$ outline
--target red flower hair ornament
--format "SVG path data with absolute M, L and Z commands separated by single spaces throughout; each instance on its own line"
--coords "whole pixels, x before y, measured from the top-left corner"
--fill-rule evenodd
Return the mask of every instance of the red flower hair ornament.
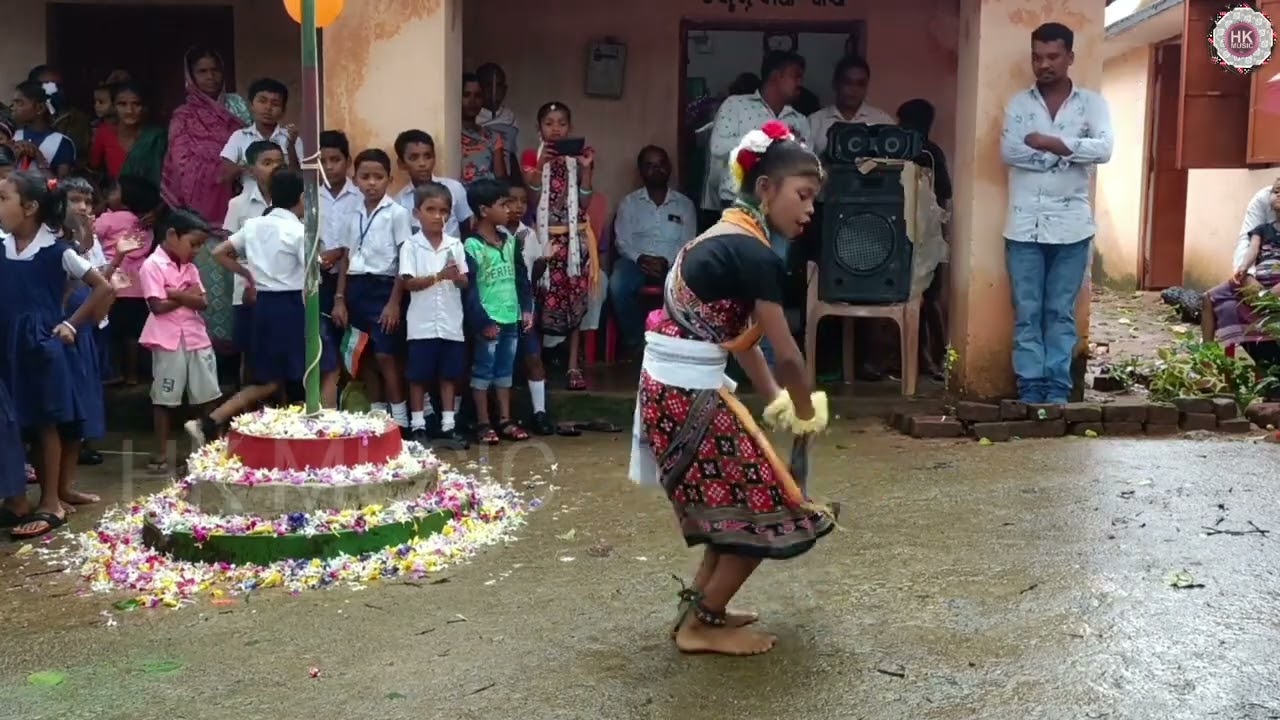
M 770 120 L 759 129 L 748 132 L 730 154 L 730 170 L 733 178 L 735 191 L 740 191 L 746 176 L 757 163 L 770 146 L 777 141 L 797 141 L 793 132 L 786 124 L 778 120 Z

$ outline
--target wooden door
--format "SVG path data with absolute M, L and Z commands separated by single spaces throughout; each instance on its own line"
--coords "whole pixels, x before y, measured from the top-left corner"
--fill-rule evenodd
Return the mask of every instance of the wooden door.
M 234 29 L 232 8 L 228 6 L 50 3 L 48 7 L 48 63 L 62 70 L 66 92 L 73 105 L 90 111 L 93 88 L 115 69 L 126 69 L 149 95 L 154 120 L 164 123 L 172 110 L 185 100 L 183 56 L 194 44 L 210 47 L 223 56 L 228 87 L 234 87 Z
M 1143 243 L 1143 276 L 1140 283 L 1144 289 L 1161 289 L 1182 284 L 1183 278 L 1183 255 L 1185 231 L 1187 192 L 1187 170 L 1179 168 L 1179 135 L 1178 131 L 1181 73 L 1181 49 L 1179 43 L 1169 43 L 1155 47 L 1155 61 L 1148 163 L 1148 194 Z

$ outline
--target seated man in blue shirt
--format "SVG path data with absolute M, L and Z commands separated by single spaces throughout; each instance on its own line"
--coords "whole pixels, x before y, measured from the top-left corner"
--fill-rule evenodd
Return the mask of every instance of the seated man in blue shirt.
M 614 227 L 618 255 L 609 280 L 609 294 L 624 351 L 633 351 L 642 344 L 646 306 L 638 301 L 638 292 L 647 285 L 661 286 L 678 251 L 695 237 L 697 231 L 696 208 L 688 197 L 669 187 L 672 165 L 668 153 L 660 147 L 647 146 L 638 153 L 637 166 L 644 186 L 625 197 L 618 206 Z

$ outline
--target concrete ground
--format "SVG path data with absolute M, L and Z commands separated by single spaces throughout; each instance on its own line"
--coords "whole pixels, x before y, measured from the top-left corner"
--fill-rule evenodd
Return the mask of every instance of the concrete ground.
M 112 596 L 76 597 L 77 583 L 0 543 L 0 638 L 0 718 L 238 719 L 242 718 L 697 719 L 806 717 L 840 719 L 1255 719 L 1280 717 L 1280 538 L 1209 531 L 1280 530 L 1276 446 L 1243 441 L 1069 439 L 998 444 L 911 441 L 866 424 L 836 426 L 815 451 L 814 495 L 844 502 L 844 527 L 799 561 L 766 565 L 747 585 L 739 604 L 762 612 L 765 626 L 782 637 L 776 651 L 758 658 L 683 657 L 667 637 L 677 588 L 671 573 L 687 577 L 696 556 L 682 546 L 665 499 L 625 481 L 628 435 L 593 435 L 535 446 L 491 454 L 489 461 L 520 485 L 539 472 L 556 485 L 531 488 L 546 499 L 517 540 L 420 584 L 375 584 L 360 592 L 341 588 L 295 597 L 269 590 L 232 605 L 122 613 L 111 609 Z M 118 456 L 85 484 L 114 495 L 148 493 L 162 484 L 152 479 L 121 488 Z M 62 671 L 67 680 L 56 688 L 31 685 L 26 677 L 37 671 Z M 1174 589 L 1166 578 L 1177 570 L 1200 588 Z M 73 525 L 89 528 L 91 513 L 81 512 Z

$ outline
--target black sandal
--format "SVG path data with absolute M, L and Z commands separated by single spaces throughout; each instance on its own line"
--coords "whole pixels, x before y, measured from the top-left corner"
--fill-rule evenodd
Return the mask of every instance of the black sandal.
M 22 519 L 18 526 L 43 522 L 45 527 L 35 532 L 18 533 L 15 528 L 10 534 L 13 540 L 32 540 L 43 536 L 65 525 L 67 520 L 52 513 L 44 512 L 35 512 Z
M 8 530 L 22 524 L 25 520 L 25 516 L 19 515 L 12 510 L 6 507 L 0 507 L 0 529 Z

